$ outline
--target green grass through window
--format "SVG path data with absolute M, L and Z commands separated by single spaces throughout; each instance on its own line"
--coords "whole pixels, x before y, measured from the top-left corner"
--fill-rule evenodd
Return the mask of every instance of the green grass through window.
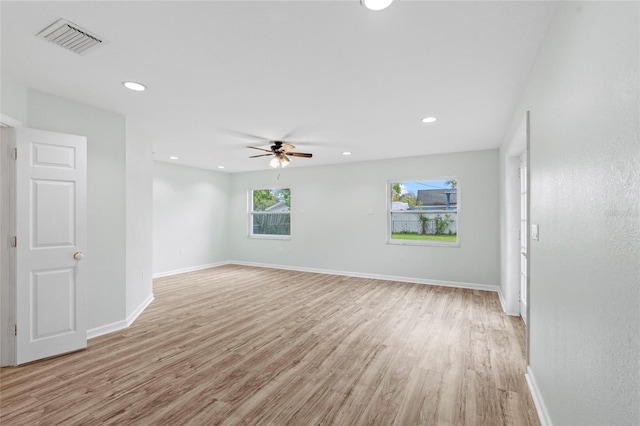
M 392 233 L 392 239 L 410 240 L 423 241 L 451 242 L 457 242 L 457 235 L 426 235 L 411 233 Z

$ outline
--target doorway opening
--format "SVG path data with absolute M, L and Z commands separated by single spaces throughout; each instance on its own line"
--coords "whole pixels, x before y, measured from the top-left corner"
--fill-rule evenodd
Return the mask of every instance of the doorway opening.
M 505 154 L 505 201 L 506 209 L 505 282 L 503 298 L 504 309 L 507 314 L 521 317 L 526 326 L 529 322 L 529 284 L 530 280 L 529 271 L 530 258 L 528 249 L 529 245 L 530 178 L 529 155 L 530 132 L 529 123 L 529 114 L 527 111 Z
M 528 190 L 528 152 L 526 148 L 519 157 L 520 163 L 519 171 L 520 183 L 520 230 L 519 234 L 521 255 L 520 256 L 520 288 L 519 295 L 520 315 L 526 325 L 528 325 L 528 289 L 529 285 L 528 278 L 528 231 L 529 227 Z

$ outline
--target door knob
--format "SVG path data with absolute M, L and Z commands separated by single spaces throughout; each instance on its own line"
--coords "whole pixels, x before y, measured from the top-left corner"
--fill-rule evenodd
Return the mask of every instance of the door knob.
M 82 260 L 84 257 L 84 253 L 82 252 L 76 252 L 73 254 L 73 258 L 76 260 Z

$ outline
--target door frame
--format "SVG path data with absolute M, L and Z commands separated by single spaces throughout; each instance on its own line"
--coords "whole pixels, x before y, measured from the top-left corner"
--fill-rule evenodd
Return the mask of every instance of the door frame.
M 530 190 L 531 186 L 530 113 L 527 110 L 519 126 L 505 152 L 504 162 L 505 174 L 506 237 L 506 244 L 505 277 L 506 282 L 504 298 L 505 302 L 505 312 L 510 315 L 519 316 L 520 312 L 520 238 L 527 238 L 527 247 L 530 247 L 530 222 L 531 199 Z M 521 211 L 520 204 L 521 186 L 519 173 L 520 167 L 520 155 L 527 150 L 526 166 L 527 200 L 526 204 L 528 223 L 526 235 L 519 236 L 520 231 Z M 528 323 L 530 320 L 529 314 L 531 305 L 530 294 L 530 284 L 531 280 L 530 273 L 531 256 L 529 251 L 527 261 L 527 292 L 526 296 L 527 304 L 525 313 Z M 527 362 L 528 364 L 529 327 L 526 327 Z
M 0 163 L 0 173 L 2 177 L 0 191 L 0 213 L 2 221 L 0 228 L 0 241 L 2 241 L 0 253 L 0 366 L 16 365 L 16 340 L 14 332 L 14 327 L 16 323 L 15 285 L 16 261 L 16 251 L 10 247 L 9 241 L 10 237 L 16 234 L 16 224 L 15 211 L 11 206 L 15 206 L 16 200 L 15 188 L 16 182 L 16 170 L 13 158 L 16 142 L 13 132 L 7 132 L 3 130 L 1 138 Z M 0 113 L 0 129 L 22 127 L 22 122 L 6 115 Z
M 524 235 L 520 234 L 520 247 L 521 255 L 520 259 L 521 271 L 520 269 L 521 284 L 519 294 L 519 312 L 526 326 L 528 323 L 528 300 L 529 278 L 529 238 L 530 221 L 529 214 L 529 191 L 528 182 L 529 154 L 527 149 L 521 153 L 520 160 L 520 165 L 519 174 L 521 185 L 520 196 L 522 205 L 523 200 L 526 207 L 524 211 L 520 210 L 521 218 L 521 231 L 524 227 Z M 524 274 L 524 289 L 525 293 L 523 299 L 522 282 L 522 277 Z M 526 263 L 523 271 L 522 266 L 523 258 Z M 522 185 L 523 178 L 525 185 Z

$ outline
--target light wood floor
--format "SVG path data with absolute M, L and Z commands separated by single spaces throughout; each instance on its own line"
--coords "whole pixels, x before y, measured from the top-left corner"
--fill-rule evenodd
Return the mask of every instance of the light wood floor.
M 230 265 L 223 267 L 159 279 L 153 283 L 156 299 L 129 329 L 90 340 L 88 350 L 23 366 L 0 369 L 0 425 L 104 424 L 169 425 L 259 424 L 264 425 L 393 425 L 437 424 L 442 425 L 539 425 L 525 380 L 524 332 L 521 320 L 502 314 L 496 293 Z

